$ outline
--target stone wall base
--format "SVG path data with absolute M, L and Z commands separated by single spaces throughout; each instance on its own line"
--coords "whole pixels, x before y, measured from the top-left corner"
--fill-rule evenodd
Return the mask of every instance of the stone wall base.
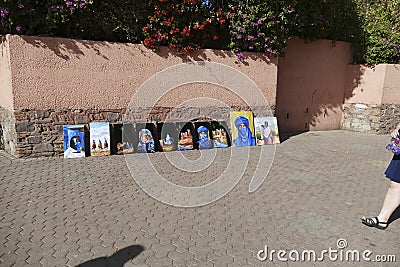
M 344 118 L 342 124 L 342 129 L 376 134 L 387 134 L 391 132 L 396 126 L 400 121 L 400 104 L 391 104 L 373 105 L 369 104 L 353 103 L 347 103 L 343 105 L 344 109 Z
M 68 109 L 62 110 L 17 110 L 13 111 L 0 107 L 0 149 L 17 157 L 59 156 L 63 155 L 63 125 L 72 124 L 83 124 L 87 125 L 91 122 L 106 121 L 111 123 L 140 122 L 184 122 L 207 118 L 226 122 L 230 129 L 229 116 L 230 111 L 250 110 L 250 107 L 236 107 L 214 107 L 194 108 L 182 107 L 178 108 L 162 107 L 143 109 L 118 109 L 110 110 L 78 109 L 72 110 Z M 343 105 L 344 115 L 341 129 L 376 134 L 389 134 L 400 121 L 400 104 L 388 104 L 378 105 L 347 103 Z M 275 112 L 275 107 L 257 107 L 252 110 L 255 116 L 273 116 Z
M 214 120 L 226 121 L 229 126 L 229 111 L 251 110 L 247 107 L 236 106 L 238 107 L 215 107 L 193 108 L 184 107 L 180 108 L 159 107 L 154 108 L 99 110 L 88 109 L 62 110 L 21 110 L 9 111 L 2 109 L 0 113 L 2 134 L 2 140 L 1 144 L 4 144 L 4 150 L 17 157 L 59 156 L 63 155 L 63 126 L 70 124 L 82 124 L 87 125 L 91 122 L 102 121 L 106 121 L 111 123 L 142 122 L 183 122 L 194 121 L 198 119 L 210 118 Z M 257 107 L 252 110 L 255 116 L 273 116 L 275 109 L 274 107 Z

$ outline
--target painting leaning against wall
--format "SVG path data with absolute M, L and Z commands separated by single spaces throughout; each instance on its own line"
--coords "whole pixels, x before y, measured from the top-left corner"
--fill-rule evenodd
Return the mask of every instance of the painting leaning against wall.
M 257 145 L 264 145 L 279 144 L 280 142 L 277 120 L 277 118 L 275 117 L 256 117 L 254 120 L 255 126 L 255 130 L 257 142 Z
M 232 132 L 232 137 L 234 146 L 256 146 L 256 139 L 254 133 L 254 128 L 253 113 L 250 111 L 234 111 L 230 113 L 231 126 Z
M 80 158 L 85 157 L 85 129 L 84 125 L 64 125 L 63 127 L 64 141 L 64 158 Z
M 106 156 L 110 155 L 110 127 L 109 122 L 94 122 L 89 124 L 90 128 L 91 156 Z

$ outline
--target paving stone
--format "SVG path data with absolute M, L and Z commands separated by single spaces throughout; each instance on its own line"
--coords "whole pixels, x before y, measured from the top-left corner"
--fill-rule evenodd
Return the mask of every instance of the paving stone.
M 171 260 L 173 259 L 165 258 L 162 259 L 154 257 L 152 258 L 147 258 L 145 262 L 147 264 L 150 266 L 162 266 L 160 267 L 167 266 L 172 266 L 173 261 Z
M 130 175 L 124 157 L 116 156 L 66 160 L 61 158 L 43 159 L 10 159 L 0 155 L 0 258 L 0 266 L 75 266 L 87 262 L 100 262 L 133 245 L 143 246 L 143 250 L 134 255 L 126 255 L 124 266 L 311 266 L 315 264 L 257 260 L 257 252 L 267 246 L 271 250 L 287 249 L 292 250 L 313 249 L 317 251 L 336 247 L 336 242 L 340 237 L 347 240 L 349 249 L 370 250 L 377 254 L 395 254 L 398 258 L 400 227 L 397 218 L 386 231 L 379 231 L 363 226 L 358 218 L 377 214 L 389 184 L 383 173 L 393 155 L 384 149 L 390 137 L 343 131 L 307 132 L 293 136 L 276 146 L 275 159 L 264 183 L 253 193 L 248 192 L 249 183 L 257 166 L 260 147 L 252 147 L 249 162 L 242 178 L 232 191 L 217 201 L 201 207 L 187 208 L 169 206 L 153 199 L 138 186 Z M 206 169 L 197 173 L 187 173 L 172 166 L 160 155 L 149 155 L 168 180 L 177 184 L 192 186 L 211 181 L 224 170 L 234 148 L 219 149 L 212 164 Z M 198 151 L 181 152 L 188 158 L 198 159 Z M 143 163 L 141 157 L 133 157 L 138 167 Z M 338 262 L 326 262 L 326 266 L 343 266 Z M 386 264 L 374 263 L 374 266 L 390 266 Z M 348 265 L 365 266 L 363 262 Z M 242 155 L 233 155 L 239 159 L 244 159 Z

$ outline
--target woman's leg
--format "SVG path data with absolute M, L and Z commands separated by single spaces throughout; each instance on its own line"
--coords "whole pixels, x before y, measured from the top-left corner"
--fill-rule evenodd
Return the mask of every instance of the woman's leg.
M 380 213 L 378 216 L 379 221 L 382 222 L 387 222 L 392 213 L 396 210 L 396 208 L 400 206 L 400 183 L 392 181 L 390 181 L 390 184 L 383 203 Z

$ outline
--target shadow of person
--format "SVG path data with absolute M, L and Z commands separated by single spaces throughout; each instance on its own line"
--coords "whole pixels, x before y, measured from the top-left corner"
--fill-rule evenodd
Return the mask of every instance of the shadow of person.
M 87 261 L 76 266 L 77 267 L 122 267 L 125 263 L 139 255 L 144 249 L 144 247 L 140 245 L 132 245 L 134 246 L 129 246 L 120 250 L 108 257 L 101 257 Z
M 388 220 L 389 225 L 390 224 L 395 221 L 399 219 L 400 217 L 400 205 L 392 214 Z

